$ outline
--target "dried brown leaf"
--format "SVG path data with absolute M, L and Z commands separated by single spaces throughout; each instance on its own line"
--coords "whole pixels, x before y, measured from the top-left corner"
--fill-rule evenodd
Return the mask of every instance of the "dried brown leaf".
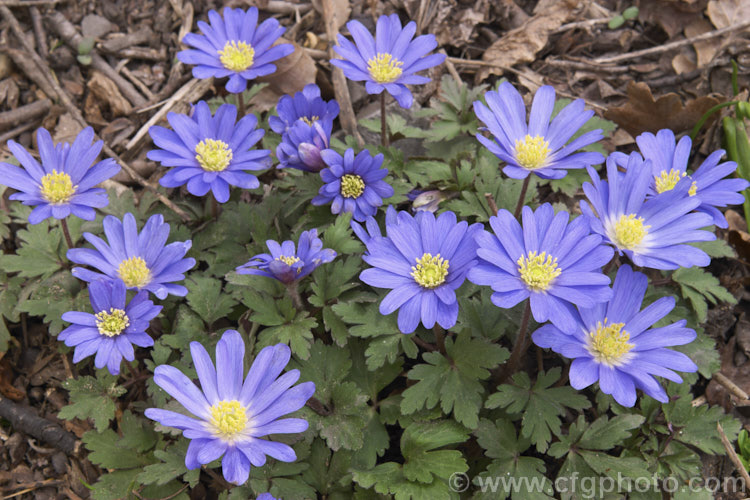
M 252 99 L 253 109 L 259 111 L 266 111 L 276 104 L 279 97 L 286 94 L 293 94 L 303 89 L 306 84 L 315 83 L 317 72 L 316 64 L 307 52 L 296 43 L 284 39 L 282 43 L 293 43 L 295 50 L 291 55 L 275 62 L 277 69 L 273 74 L 256 79 L 260 82 L 270 84 Z
M 629 100 L 624 106 L 609 109 L 604 114 L 605 118 L 612 120 L 634 137 L 644 132 L 656 132 L 661 129 L 670 129 L 677 133 L 691 129 L 708 109 L 719 103 L 718 99 L 708 96 L 690 100 L 684 106 L 678 94 L 672 93 L 654 99 L 650 89 L 646 83 L 636 83 L 631 81 L 628 86 L 627 92 Z M 708 121 L 710 122 L 716 119 L 715 115 Z
M 349 0 L 332 0 L 333 6 L 333 16 L 336 28 L 338 30 L 346 23 L 351 12 L 351 8 Z M 312 0 L 313 7 L 322 17 L 323 13 L 322 3 L 321 0 Z
M 750 20 L 750 0 L 710 0 L 706 10 L 708 16 L 715 27 L 719 29 L 741 23 Z
M 131 106 L 128 100 L 124 97 L 115 83 L 101 72 L 97 71 L 93 71 L 87 85 L 91 94 L 97 101 L 107 103 L 111 113 L 115 117 L 121 116 L 129 114 L 131 110 Z
M 697 66 L 696 65 L 695 57 L 691 54 L 687 52 L 691 49 L 687 48 L 686 51 L 678 53 L 672 60 L 671 64 L 676 74 L 681 74 L 689 72 L 695 70 Z
M 712 38 L 712 39 L 695 42 L 694 46 L 697 56 L 697 66 L 700 68 L 711 62 L 722 43 L 720 38 Z M 690 38 L 709 32 L 713 30 L 711 23 L 704 19 L 698 19 L 685 27 L 685 35 Z
M 652 0 L 654 1 L 641 2 L 639 9 L 639 20 L 643 22 L 656 24 L 662 28 L 670 38 L 672 38 L 682 32 L 684 28 L 692 22 L 703 17 L 702 12 L 705 2 L 687 2 L 680 0 Z
M 572 19 L 574 10 L 579 2 L 572 0 L 565 0 L 551 3 L 545 8 L 540 10 L 520 27 L 508 32 L 490 46 L 483 55 L 483 60 L 499 67 L 483 67 L 477 74 L 477 81 L 481 81 L 493 74 L 499 75 L 503 74 L 503 67 L 511 67 L 518 63 L 531 62 L 535 60 L 536 54 L 546 46 L 551 32 L 565 23 Z

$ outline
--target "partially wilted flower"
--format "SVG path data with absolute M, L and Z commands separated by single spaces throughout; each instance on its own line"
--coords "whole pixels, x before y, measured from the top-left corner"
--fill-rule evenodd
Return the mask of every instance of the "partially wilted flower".
M 332 124 L 330 120 L 327 121 L 317 121 L 310 125 L 300 121 L 293 124 L 282 137 L 282 141 L 277 148 L 276 154 L 280 163 L 276 168 L 284 168 L 288 167 L 311 172 L 318 172 L 326 166 L 321 156 L 321 152 L 329 147 Z
M 316 122 L 331 122 L 339 115 L 339 106 L 335 99 L 327 102 L 322 99 L 319 87 L 314 84 L 309 84 L 304 87 L 303 91 L 295 93 L 294 96 L 286 95 L 280 98 L 276 108 L 278 116 L 269 116 L 269 124 L 272 130 L 279 134 L 283 134 L 295 124 L 300 121 L 310 126 Z

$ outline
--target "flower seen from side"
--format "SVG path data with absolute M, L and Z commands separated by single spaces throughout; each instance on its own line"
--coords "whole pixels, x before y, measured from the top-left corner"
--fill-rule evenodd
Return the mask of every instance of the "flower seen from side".
M 401 332 L 406 334 L 414 332 L 420 322 L 427 328 L 432 328 L 436 323 L 446 329 L 455 326 L 458 314 L 458 305 L 455 290 L 462 285 L 469 270 L 476 262 L 474 235 L 481 231 L 481 224 L 470 225 L 464 221 L 458 222 L 454 212 L 445 212 L 437 217 L 430 212 L 420 212 L 415 216 L 389 207 L 386 219 L 386 237 L 382 236 L 373 217 L 369 217 L 366 222 L 367 231 L 357 224 L 352 222 L 356 234 L 361 238 L 367 249 L 362 259 L 373 267 L 362 271 L 359 279 L 374 287 L 392 289 L 380 303 L 380 314 L 387 315 L 398 310 L 398 326 Z
M 169 235 L 170 227 L 160 214 L 152 215 L 139 234 L 135 218 L 131 213 L 126 213 L 122 221 L 113 216 L 104 217 L 103 226 L 107 242 L 90 233 L 83 233 L 84 237 L 95 249 L 77 248 L 68 250 L 67 258 L 74 263 L 91 266 L 100 272 L 96 272 L 80 267 L 72 268 L 72 274 L 83 281 L 92 282 L 102 279 L 122 280 L 127 289 L 148 290 L 161 300 L 169 294 L 177 296 L 184 296 L 188 293 L 185 287 L 172 282 L 184 280 L 184 273 L 195 265 L 195 258 L 183 258 L 192 245 L 190 240 L 166 244 Z
M 675 187 L 646 200 L 648 189 L 653 180 L 650 160 L 644 161 L 638 153 L 631 153 L 627 160 L 627 171 L 623 174 L 618 171 L 616 158 L 608 157 L 607 164 L 608 181 L 602 181 L 594 169 L 588 169 L 592 182 L 583 184 L 583 190 L 590 203 L 580 202 L 583 215 L 588 219 L 593 232 L 599 234 L 621 254 L 625 254 L 637 266 L 668 270 L 681 267 L 704 266 L 709 264 L 710 258 L 705 252 L 686 243 L 714 240 L 716 236 L 711 232 L 699 229 L 712 225 L 713 218 L 705 213 L 693 212 L 701 202 L 697 196 L 689 196 L 690 181 L 680 181 Z
M 664 389 L 654 377 L 659 376 L 681 384 L 682 378 L 674 371 L 695 372 L 698 368 L 687 355 L 667 348 L 672 346 L 688 344 L 696 338 L 695 331 L 686 327 L 686 320 L 681 320 L 663 327 L 652 328 L 653 324 L 665 317 L 675 307 L 674 297 L 662 297 L 641 310 L 641 306 L 648 284 L 648 278 L 644 275 L 634 271 L 626 264 L 619 268 L 614 282 L 612 298 L 606 303 L 602 303 L 590 308 L 579 307 L 575 314 L 576 328 L 571 334 L 564 333 L 551 323 L 543 326 L 532 334 L 533 342 L 541 347 L 549 348 L 573 360 L 570 367 L 570 382 L 572 387 L 580 390 L 598 381 L 602 392 L 612 395 L 619 404 L 631 408 L 636 402 L 636 388 L 663 403 L 668 402 L 668 397 Z
M 539 323 L 550 321 L 565 332 L 572 332 L 576 326 L 572 306 L 590 307 L 611 298 L 610 279 L 601 272 L 601 267 L 611 260 L 614 252 L 610 247 L 603 245 L 601 236 L 591 233 L 587 220 L 581 216 L 570 222 L 568 212 L 555 213 L 549 203 L 541 205 L 535 212 L 525 206 L 522 213 L 522 227 L 508 210 L 500 210 L 496 216 L 490 218 L 490 225 L 494 234 L 482 230 L 476 237 L 478 262 L 469 272 L 468 279 L 478 285 L 490 286 L 494 292 L 490 299 L 498 307 L 509 308 L 528 298 L 534 319 Z
M 269 116 L 269 124 L 272 130 L 278 134 L 285 134 L 295 123 L 300 122 L 310 126 L 317 122 L 331 122 L 339 115 L 339 105 L 335 100 L 327 101 L 322 99 L 319 87 L 314 84 L 307 84 L 301 92 L 296 92 L 294 96 L 288 95 L 282 96 L 279 100 L 276 108 L 278 116 Z
M 423 35 L 413 39 L 417 27 L 414 21 L 409 22 L 403 28 L 397 14 L 387 16 L 383 15 L 377 21 L 375 38 L 360 22 L 353 20 L 348 22 L 347 27 L 355 43 L 338 34 L 338 45 L 333 48 L 343 59 L 332 59 L 331 64 L 341 68 L 347 78 L 353 81 L 366 81 L 366 91 L 370 94 L 380 94 L 385 90 L 393 96 L 402 108 L 411 108 L 413 101 L 413 97 L 406 84 L 426 84 L 430 79 L 415 73 L 441 64 L 446 56 L 442 54 L 429 54 L 438 44 L 433 34 Z
M 688 174 L 687 169 L 692 144 L 689 136 L 685 136 L 677 142 L 674 133 L 667 129 L 662 129 L 655 134 L 645 132 L 636 138 L 639 149 L 645 160 L 650 160 L 654 180 L 650 190 L 652 195 L 672 190 L 681 179 L 687 178 L 691 184 L 687 195 L 697 197 L 701 202 L 695 210 L 708 214 L 713 218 L 713 225 L 727 229 L 728 224 L 724 216 L 717 207 L 725 207 L 729 205 L 738 205 L 744 203 L 744 197 L 740 192 L 746 190 L 750 185 L 747 180 L 739 178 L 727 178 L 737 170 L 737 164 L 732 161 L 720 162 L 725 150 L 718 150 L 710 154 L 692 174 Z
M 258 120 L 251 113 L 236 122 L 237 112 L 236 107 L 230 104 L 220 106 L 213 117 L 206 101 L 201 101 L 195 105 L 192 116 L 168 112 L 167 118 L 173 130 L 158 126 L 152 126 L 149 132 L 155 144 L 160 148 L 149 151 L 147 157 L 167 167 L 173 167 L 159 180 L 162 186 L 173 188 L 187 184 L 188 192 L 197 196 L 205 196 L 210 189 L 219 204 L 229 200 L 229 185 L 252 190 L 260 185 L 258 179 L 247 171 L 263 170 L 270 167 L 270 150 L 251 149 L 263 138 L 264 130 L 256 128 Z
M 555 103 L 555 89 L 550 86 L 543 86 L 535 93 L 527 124 L 525 104 L 519 92 L 509 82 L 503 82 L 497 91 L 490 91 L 485 94 L 486 105 L 479 101 L 474 101 L 474 112 L 493 136 L 491 140 L 480 133 L 475 136 L 486 148 L 506 164 L 502 171 L 509 177 L 522 180 L 532 173 L 543 179 L 558 179 L 564 177 L 569 169 L 578 169 L 602 163 L 605 159 L 600 153 L 579 151 L 603 138 L 602 129 L 592 130 L 571 141 L 574 136 L 594 114 L 593 110 L 584 111 L 584 100 L 578 99 L 565 106 L 555 117 L 551 119 Z
M 151 320 L 157 316 L 163 307 L 156 306 L 149 300 L 147 291 L 138 292 L 128 303 L 126 297 L 126 286 L 120 279 L 107 281 L 99 280 L 91 282 L 88 288 L 90 300 L 95 314 L 76 311 L 70 311 L 63 314 L 62 319 L 73 324 L 59 334 L 58 339 L 70 347 L 75 347 L 73 362 L 76 363 L 89 356 L 95 355 L 95 368 L 102 368 L 106 366 L 111 374 L 118 375 L 123 357 L 128 361 L 134 361 L 134 346 L 149 347 L 155 343 L 146 332 Z
M 318 195 L 312 201 L 312 205 L 321 205 L 331 203 L 331 213 L 338 214 L 345 212 L 352 213 L 353 219 L 357 221 L 364 221 L 367 217 L 376 215 L 378 207 L 382 205 L 383 199 L 393 196 L 394 190 L 388 183 L 383 180 L 388 174 L 388 169 L 382 167 L 383 153 L 372 157 L 366 149 L 355 155 L 353 149 L 348 149 L 343 157 L 333 150 L 327 149 L 320 154 L 327 167 L 319 173 L 325 185 L 321 187 Z
M 278 168 L 292 168 L 312 172 L 318 172 L 326 167 L 321 155 L 322 151 L 328 148 L 333 124 L 329 121 L 317 121 L 310 125 L 300 121 L 294 123 L 282 137 L 282 140 L 277 148 L 276 153 L 279 163 Z
M 265 465 L 267 455 L 283 462 L 292 462 L 297 459 L 294 450 L 286 444 L 263 438 L 269 435 L 299 433 L 307 430 L 308 422 L 300 418 L 281 418 L 300 409 L 316 390 L 313 382 L 305 382 L 292 387 L 301 375 L 295 368 L 280 376 L 290 359 L 291 352 L 288 346 L 280 344 L 262 349 L 255 359 L 246 377 L 243 366 L 245 346 L 240 334 L 234 330 L 227 330 L 217 344 L 215 366 L 205 348 L 199 342 L 191 342 L 190 350 L 200 384 L 200 389 L 184 374 L 174 366 L 162 365 L 155 368 L 154 382 L 178 401 L 192 416 L 157 408 L 147 408 L 145 415 L 165 426 L 179 428 L 190 442 L 185 459 L 186 468 L 193 470 L 222 457 L 223 478 L 234 484 L 243 484 L 248 480 L 250 468 Z
M 102 149 L 103 141 L 98 141 L 93 144 L 94 132 L 89 126 L 78 134 L 73 144 L 61 143 L 55 146 L 47 129 L 40 128 L 37 133 L 37 141 L 41 162 L 39 162 L 19 144 L 11 140 L 7 143 L 9 149 L 19 162 L 22 167 L 0 162 L 0 183 L 19 191 L 10 196 L 10 200 L 21 200 L 23 204 L 35 207 L 29 215 L 29 224 L 36 224 L 48 218 L 62 219 L 72 214 L 84 220 L 93 220 L 96 215 L 95 208 L 106 207 L 109 201 L 105 190 L 95 186 L 119 173 L 120 167 L 113 159 L 107 159 L 93 164 Z
M 322 241 L 317 236 L 317 229 L 312 229 L 302 233 L 299 239 L 299 243 L 296 249 L 293 241 L 289 240 L 279 243 L 273 240 L 267 240 L 266 243 L 270 253 L 255 255 L 245 264 L 236 268 L 237 274 L 250 274 L 270 277 L 288 285 L 293 283 L 307 276 L 322 264 L 330 262 L 337 256 L 336 252 L 331 249 L 324 249 Z
M 202 79 L 213 77 L 217 78 L 230 77 L 225 88 L 232 93 L 238 93 L 246 90 L 247 81 L 276 72 L 276 67 L 273 62 L 290 54 L 294 51 L 293 45 L 286 43 L 273 45 L 285 31 L 273 17 L 258 24 L 258 8 L 251 7 L 247 10 L 228 8 L 223 9 L 223 17 L 214 10 L 208 12 L 209 24 L 201 21 L 197 23 L 202 35 L 191 33 L 185 35 L 182 41 L 193 48 L 178 53 L 177 57 L 182 63 L 194 65 L 192 72 L 194 77 Z

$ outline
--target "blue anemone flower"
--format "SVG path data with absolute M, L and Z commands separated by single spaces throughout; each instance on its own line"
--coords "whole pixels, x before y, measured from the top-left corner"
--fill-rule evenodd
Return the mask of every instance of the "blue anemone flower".
M 182 63 L 195 65 L 192 76 L 200 79 L 230 77 L 225 88 L 232 93 L 239 93 L 246 90 L 247 81 L 276 72 L 276 66 L 271 63 L 288 55 L 295 51 L 293 45 L 286 43 L 271 46 L 286 31 L 275 18 L 268 18 L 258 26 L 258 10 L 255 6 L 246 10 L 226 8 L 223 11 L 223 18 L 214 10 L 208 11 L 209 24 L 198 20 L 197 24 L 203 35 L 189 33 L 185 35 L 182 41 L 194 49 L 180 51 L 177 56 Z
M 161 148 L 148 151 L 147 158 L 172 168 L 159 181 L 161 185 L 170 188 L 178 187 L 187 183 L 187 189 L 193 195 L 204 196 L 210 189 L 219 204 L 228 201 L 230 185 L 252 190 L 260 185 L 258 179 L 245 170 L 262 170 L 270 167 L 270 151 L 251 149 L 264 135 L 264 130 L 256 128 L 258 119 L 251 113 L 236 122 L 237 108 L 229 103 L 220 106 L 213 117 L 207 102 L 201 101 L 195 105 L 193 116 L 168 112 L 167 118 L 174 131 L 158 126 L 152 126 L 149 132 L 155 144 Z
M 474 101 L 474 112 L 494 138 L 489 140 L 480 133 L 476 137 L 487 149 L 507 164 L 502 170 L 509 178 L 524 179 L 531 173 L 545 179 L 558 179 L 564 177 L 569 169 L 578 169 L 602 163 L 605 158 L 598 152 L 578 152 L 583 148 L 604 138 L 601 129 L 587 132 L 572 141 L 568 142 L 595 113 L 591 110 L 585 111 L 583 98 L 576 100 L 567 105 L 550 121 L 555 102 L 555 89 L 550 86 L 541 86 L 534 96 L 527 126 L 525 105 L 519 92 L 509 82 L 503 82 L 497 92 L 491 91 L 484 94 L 489 108 L 480 101 Z
M 58 335 L 58 339 L 70 347 L 75 347 L 73 362 L 76 363 L 89 356 L 96 354 L 94 367 L 99 368 L 106 366 L 111 374 L 117 375 L 123 357 L 128 361 L 134 361 L 134 346 L 149 347 L 155 343 L 146 332 L 151 320 L 157 316 L 163 307 L 156 306 L 149 300 L 147 291 L 138 292 L 128 303 L 126 299 L 126 288 L 121 279 L 107 281 L 99 280 L 91 282 L 88 288 L 90 300 L 95 314 L 70 310 L 62 315 L 62 320 L 73 324 L 65 329 Z
M 184 286 L 171 283 L 185 279 L 183 273 L 195 266 L 195 258 L 183 258 L 191 246 L 191 241 L 175 242 L 165 245 L 169 235 L 170 227 L 164 220 L 161 214 L 151 215 L 139 234 L 135 218 L 131 213 L 126 213 L 122 221 L 113 216 L 106 216 L 103 221 L 104 232 L 108 242 L 86 231 L 82 236 L 96 249 L 76 248 L 68 250 L 67 257 L 72 263 L 88 265 L 101 271 L 99 273 L 78 267 L 72 268 L 72 274 L 83 281 L 92 282 L 101 279 L 121 279 L 128 289 L 148 290 L 161 300 L 169 294 L 185 297 L 187 290 Z
M 360 22 L 354 20 L 347 22 L 347 27 L 354 40 L 354 44 L 340 34 L 338 34 L 338 45 L 333 48 L 343 59 L 332 59 L 331 64 L 341 68 L 347 78 L 353 81 L 366 81 L 366 91 L 370 94 L 379 94 L 386 90 L 396 99 L 402 108 L 410 108 L 413 102 L 413 96 L 405 84 L 423 84 L 431 81 L 427 77 L 416 75 L 417 72 L 439 65 L 445 60 L 445 54 L 429 54 L 438 44 L 433 34 L 419 36 L 412 40 L 417 28 L 416 23 L 412 21 L 402 28 L 398 15 L 394 14 L 389 16 L 382 15 L 377 22 L 375 39 Z
M 603 243 L 600 235 L 590 233 L 588 221 L 582 216 L 570 221 L 568 212 L 555 213 L 551 205 L 546 202 L 535 211 L 523 206 L 522 227 L 508 210 L 500 210 L 497 215 L 490 218 L 490 225 L 495 234 L 483 231 L 477 235 L 479 263 L 468 273 L 468 279 L 476 284 L 490 286 L 494 292 L 490 298 L 497 307 L 509 308 L 528 298 L 534 319 L 540 323 L 550 321 L 565 332 L 572 332 L 575 327 L 572 305 L 590 307 L 611 298 L 610 279 L 601 272 L 601 267 L 612 259 L 614 251 Z
M 352 213 L 353 220 L 364 221 L 367 217 L 376 215 L 378 207 L 382 205 L 383 199 L 393 196 L 394 192 L 393 188 L 383 180 L 388 173 L 388 169 L 382 168 L 383 154 L 378 154 L 373 158 L 367 150 L 362 151 L 355 156 L 353 151 L 350 147 L 345 153 L 343 157 L 333 150 L 328 149 L 321 153 L 322 158 L 328 167 L 320 172 L 321 178 L 325 184 L 319 189 L 319 195 L 313 198 L 311 202 L 314 206 L 331 203 L 331 213 L 336 214 L 343 212 Z
M 101 150 L 103 142 L 99 141 L 91 145 L 95 133 L 89 126 L 78 134 L 73 144 L 62 143 L 55 146 L 47 129 L 40 128 L 37 133 L 37 140 L 41 161 L 41 165 L 19 144 L 12 140 L 8 141 L 8 147 L 23 168 L 6 163 L 0 163 L 0 183 L 19 191 L 10 196 L 10 200 L 21 200 L 24 205 L 36 206 L 29 216 L 29 224 L 36 224 L 50 217 L 62 219 L 72 214 L 85 220 L 93 220 L 96 215 L 94 208 L 106 207 L 109 201 L 105 189 L 93 187 L 119 173 L 120 167 L 113 159 L 106 159 L 91 166 Z
M 535 344 L 544 348 L 549 348 L 573 360 L 570 367 L 570 382 L 572 387 L 580 390 L 598 381 L 602 392 L 612 395 L 619 404 L 632 408 L 636 399 L 636 389 L 640 389 L 653 398 L 664 403 L 668 402 L 667 394 L 654 376 L 660 376 L 677 383 L 682 383 L 681 377 L 673 371 L 696 372 L 697 366 L 685 354 L 669 349 L 669 346 L 688 344 L 696 338 L 695 330 L 685 327 L 687 321 L 681 320 L 663 327 L 651 328 L 653 324 L 665 317 L 675 307 L 675 298 L 663 297 L 641 310 L 641 306 L 648 284 L 648 278 L 644 275 L 634 271 L 626 264 L 619 268 L 613 287 L 613 297 L 606 303 L 602 303 L 590 308 L 579 308 L 575 315 L 576 327 L 571 334 L 565 334 L 553 325 L 547 324 L 535 331 L 532 337 Z
M 362 271 L 359 279 L 374 287 L 392 289 L 380 303 L 380 314 L 387 315 L 399 309 L 398 326 L 400 331 L 406 334 L 414 332 L 420 322 L 427 328 L 432 328 L 436 323 L 447 329 L 455 325 L 458 314 L 458 304 L 455 292 L 463 283 L 469 270 L 476 262 L 476 244 L 473 237 L 483 229 L 480 223 L 470 225 L 464 221 L 458 222 L 454 212 L 445 212 L 437 217 L 429 212 L 419 212 L 415 217 L 404 211 L 398 212 L 390 206 L 386 218 L 386 236 L 382 237 L 373 216 L 366 220 L 367 233 L 357 223 L 352 223 L 356 233 L 362 240 L 367 249 L 362 259 L 373 267 Z
M 628 157 L 626 173 L 622 174 L 617 170 L 617 158 L 610 156 L 607 160 L 608 181 L 601 181 L 597 172 L 592 168 L 588 169 L 592 182 L 583 184 L 583 190 L 591 205 L 584 201 L 580 202 L 582 213 L 589 221 L 593 232 L 598 233 L 621 254 L 625 254 L 637 266 L 668 270 L 681 267 L 704 266 L 710 264 L 710 257 L 703 251 L 685 243 L 714 240 L 715 236 L 712 232 L 699 229 L 712 225 L 713 217 L 705 213 L 691 212 L 701 204 L 700 198 L 688 196 L 691 182 L 687 179 L 678 182 L 674 188 L 646 200 L 648 189 L 653 180 L 650 160 L 645 161 L 635 152 Z
M 655 134 L 645 133 L 635 138 L 643 158 L 651 161 L 653 180 L 649 194 L 655 195 L 673 189 L 685 176 L 691 183 L 688 195 L 697 197 L 701 202 L 695 210 L 712 215 L 714 225 L 727 229 L 728 224 L 723 214 L 716 207 L 742 204 L 745 198 L 740 192 L 750 187 L 750 183 L 746 179 L 736 178 L 726 178 L 738 168 L 734 161 L 719 163 L 726 151 L 718 150 L 710 154 L 693 174 L 686 173 L 692 144 L 690 137 L 686 136 L 676 142 L 674 133 L 668 129 L 662 129 Z
M 331 120 L 326 121 L 316 121 L 309 125 L 301 121 L 295 123 L 283 134 L 282 139 L 276 150 L 276 154 L 279 161 L 278 169 L 289 167 L 310 172 L 318 172 L 326 167 L 320 153 L 329 147 L 332 125 Z
M 314 382 L 305 382 L 293 387 L 301 375 L 299 370 L 293 369 L 279 376 L 290 360 L 291 352 L 288 346 L 280 344 L 262 349 L 253 362 L 245 379 L 243 366 L 245 345 L 238 331 L 227 330 L 217 344 L 215 367 L 206 349 L 198 342 L 191 342 L 190 350 L 201 387 L 197 388 L 190 379 L 175 367 L 161 364 L 154 370 L 154 381 L 196 418 L 164 409 L 150 408 L 145 411 L 145 415 L 163 425 L 180 429 L 190 441 L 185 459 L 186 468 L 193 470 L 222 457 L 222 471 L 225 479 L 235 485 L 247 482 L 251 466 L 259 467 L 265 464 L 267 455 L 283 462 L 293 462 L 297 457 L 290 445 L 262 438 L 272 434 L 300 433 L 308 429 L 308 422 L 300 418 L 280 418 L 300 409 L 315 392 Z
M 333 249 L 324 249 L 322 241 L 317 237 L 317 229 L 312 229 L 301 234 L 296 252 L 294 242 L 288 239 L 280 244 L 272 239 L 265 242 L 271 254 L 261 254 L 253 256 L 247 263 L 236 268 L 237 274 L 252 274 L 273 278 L 287 285 L 295 282 L 305 277 L 314 271 L 321 264 L 330 262 L 338 255 Z
M 322 99 L 319 87 L 314 84 L 307 84 L 302 91 L 292 95 L 285 95 L 280 98 L 276 108 L 278 115 L 269 117 L 269 127 L 278 134 L 283 134 L 296 123 L 300 121 L 308 125 L 318 122 L 331 122 L 339 115 L 339 105 L 335 100 L 327 101 Z

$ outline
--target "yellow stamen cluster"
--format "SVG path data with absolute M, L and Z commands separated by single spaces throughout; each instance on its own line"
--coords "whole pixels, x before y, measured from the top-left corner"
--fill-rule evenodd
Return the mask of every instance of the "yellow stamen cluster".
M 109 312 L 105 311 L 101 311 L 95 315 L 97 328 L 100 334 L 110 337 L 116 336 L 122 333 L 130 324 L 129 319 L 123 309 L 110 308 Z
M 610 366 L 618 366 L 627 360 L 627 354 L 633 349 L 634 345 L 629 342 L 629 334 L 622 330 L 624 323 L 617 323 L 607 324 L 607 319 L 605 318 L 604 322 L 597 322 L 596 330 L 589 333 L 589 336 L 587 349 L 593 357 L 596 362 Z
M 317 121 L 320 119 L 318 115 L 314 115 L 310 117 L 309 118 L 304 116 L 299 118 L 301 120 L 308 125 L 311 126 Z
M 626 215 L 622 214 L 616 223 L 614 229 L 614 243 L 620 248 L 631 250 L 640 244 L 647 234 L 650 227 L 643 224 L 644 219 L 633 214 Z
M 275 259 L 285 263 L 290 266 L 300 261 L 299 257 L 293 256 L 280 256 Z
M 226 69 L 237 72 L 241 72 L 252 66 L 254 61 L 255 51 L 251 45 L 243 41 L 227 41 L 223 49 L 218 52 L 221 63 Z
M 368 61 L 368 70 L 374 81 L 380 84 L 393 83 L 402 73 L 403 62 L 394 57 L 388 53 L 379 53 Z
M 122 261 L 118 268 L 118 274 L 128 288 L 141 288 L 147 285 L 152 279 L 151 273 L 145 261 L 142 257 L 132 257 Z
M 199 164 L 205 171 L 218 172 L 225 170 L 231 162 L 233 155 L 231 150 L 227 144 L 220 140 L 206 139 L 197 144 L 195 151 L 196 155 L 195 157 Z
M 50 173 L 42 176 L 40 193 L 43 198 L 52 204 L 61 204 L 69 202 L 70 198 L 75 194 L 76 187 L 72 183 L 71 177 L 67 173 L 54 170 Z
M 245 409 L 238 400 L 234 400 L 228 401 L 224 400 L 216 403 L 210 409 L 211 418 L 210 423 L 214 428 L 217 434 L 225 440 L 231 441 L 239 434 L 245 430 L 248 420 Z
M 697 181 L 693 181 L 690 188 L 688 192 L 689 194 L 689 196 L 695 196 L 697 193 Z
M 670 171 L 662 170 L 658 176 L 655 176 L 655 186 L 657 193 L 662 193 L 673 189 L 677 184 L 681 178 L 686 176 L 687 174 L 671 168 Z
M 444 283 L 448 274 L 449 262 L 447 259 L 443 259 L 439 254 L 433 256 L 429 253 L 424 253 L 422 257 L 416 259 L 416 266 L 411 266 L 411 275 L 417 283 L 424 288 L 432 289 L 437 287 Z
M 558 259 L 546 254 L 546 252 L 542 252 L 538 255 L 536 251 L 530 251 L 527 256 L 522 256 L 517 260 L 518 270 L 521 278 L 532 291 L 543 291 L 548 289 L 555 278 L 560 275 L 562 271 L 558 266 Z
M 364 193 L 365 183 L 361 176 L 352 174 L 346 174 L 341 177 L 341 183 L 340 192 L 343 197 L 356 199 Z
M 514 156 L 519 165 L 525 169 L 530 170 L 535 170 L 544 167 L 546 164 L 550 153 L 549 142 L 539 135 L 532 137 L 527 134 L 523 139 L 515 140 L 515 149 Z

